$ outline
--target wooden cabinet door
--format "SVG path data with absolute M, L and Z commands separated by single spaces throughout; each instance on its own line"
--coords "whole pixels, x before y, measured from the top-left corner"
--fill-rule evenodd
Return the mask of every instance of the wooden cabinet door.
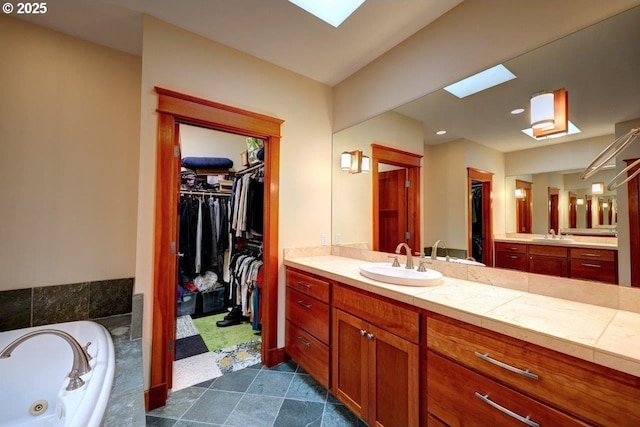
M 369 397 L 367 393 L 368 387 L 368 363 L 369 356 L 368 352 L 369 342 L 366 338 L 368 324 L 361 319 L 337 309 L 333 309 L 332 380 L 331 388 L 336 397 L 340 399 L 353 413 L 366 420 Z
M 419 422 L 419 346 L 376 327 L 370 325 L 365 336 L 369 346 L 369 400 L 371 404 L 369 410 L 369 415 L 366 420 L 370 426 L 399 427 L 417 427 Z
M 549 275 L 561 277 L 568 277 L 568 265 L 567 258 L 540 255 L 536 254 L 529 255 L 528 267 L 528 271 L 532 273 Z

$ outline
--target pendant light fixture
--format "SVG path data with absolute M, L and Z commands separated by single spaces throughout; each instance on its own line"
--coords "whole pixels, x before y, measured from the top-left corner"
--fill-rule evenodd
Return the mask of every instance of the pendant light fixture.
M 553 92 L 543 91 L 533 95 L 530 100 L 531 126 L 534 130 L 552 127 L 554 124 L 554 96 Z

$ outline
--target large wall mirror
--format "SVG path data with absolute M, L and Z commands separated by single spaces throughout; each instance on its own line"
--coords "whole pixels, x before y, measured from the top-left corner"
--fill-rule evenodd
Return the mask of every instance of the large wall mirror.
M 550 188 L 556 191 L 557 229 L 574 231 L 595 230 L 603 233 L 619 231 L 620 190 L 593 195 L 590 188 L 594 181 L 608 182 L 607 171 L 602 171 L 587 180 L 580 180 L 576 174 L 615 139 L 616 124 L 640 119 L 640 56 L 637 52 L 640 41 L 640 7 L 633 8 L 503 63 L 517 78 L 461 99 L 442 89 L 333 135 L 332 204 L 332 240 L 334 244 L 357 244 L 371 248 L 372 234 L 371 176 L 366 174 L 348 174 L 340 169 L 339 155 L 344 151 L 360 150 L 370 156 L 372 143 L 423 155 L 421 205 L 423 226 L 419 251 L 441 239 L 450 248 L 466 249 L 469 243 L 467 168 L 475 168 L 493 173 L 493 234 L 517 233 L 517 214 L 516 181 L 529 181 L 533 208 L 530 219 L 530 233 L 547 234 L 553 219 L 549 215 Z M 561 137 L 536 140 L 523 132 L 530 128 L 529 104 L 530 96 L 542 90 L 553 90 L 565 87 L 569 98 L 569 121 L 581 131 Z M 612 164 L 611 174 L 625 166 Z M 524 108 L 523 114 L 511 114 L 516 108 Z

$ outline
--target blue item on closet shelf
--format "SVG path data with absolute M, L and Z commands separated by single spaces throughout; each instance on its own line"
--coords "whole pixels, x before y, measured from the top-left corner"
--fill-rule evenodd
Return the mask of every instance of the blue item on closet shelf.
M 256 155 L 256 156 L 260 161 L 264 161 L 264 154 L 265 148 L 263 147 L 261 148 L 260 148 Z
M 227 158 L 211 157 L 183 157 L 182 160 L 182 166 L 186 167 L 190 169 L 206 168 L 221 169 L 229 169 L 233 167 L 233 161 Z

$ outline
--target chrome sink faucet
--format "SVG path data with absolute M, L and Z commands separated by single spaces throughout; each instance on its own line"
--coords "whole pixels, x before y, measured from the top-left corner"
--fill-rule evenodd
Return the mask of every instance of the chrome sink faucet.
M 412 269 L 414 268 L 411 250 L 407 243 L 403 242 L 400 242 L 396 248 L 395 253 L 400 255 L 402 247 L 404 247 L 406 252 L 406 257 L 407 259 L 405 268 L 408 269 Z
M 551 239 L 552 239 L 556 238 L 556 234 L 554 230 L 555 229 L 550 229 L 550 233 Z
M 432 248 L 431 254 L 431 258 L 432 260 L 436 260 L 437 258 L 437 248 L 441 245 L 445 250 L 446 252 L 446 247 L 445 243 L 441 240 L 437 240 L 434 244 Z M 446 257 L 448 262 L 448 254 Z
M 91 369 L 89 363 L 91 356 L 87 353 L 86 348 L 91 344 L 89 343 L 83 348 L 74 337 L 63 331 L 52 329 L 42 329 L 27 333 L 18 338 L 6 346 L 0 353 L 0 359 L 4 359 L 9 358 L 14 350 L 22 343 L 35 336 L 48 334 L 58 336 L 65 340 L 71 347 L 73 354 L 73 363 L 71 372 L 69 374 L 70 381 L 66 389 L 68 392 L 80 388 L 85 383 L 79 376 L 88 373 Z

